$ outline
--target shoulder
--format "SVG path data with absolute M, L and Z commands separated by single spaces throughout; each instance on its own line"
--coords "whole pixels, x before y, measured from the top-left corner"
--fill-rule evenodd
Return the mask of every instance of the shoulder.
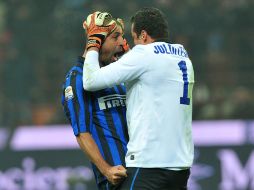
M 145 45 L 144 45 L 138 44 L 140 45 L 136 45 L 131 49 L 134 51 L 143 51 L 145 49 Z
M 135 45 L 132 49 L 125 54 L 123 55 L 121 59 L 126 61 L 128 62 L 129 61 L 134 62 L 139 61 L 139 59 L 145 58 L 144 54 L 145 56 L 147 49 L 145 46 L 147 45 Z
M 142 54 L 153 49 L 154 43 L 149 44 L 144 45 L 140 44 L 133 47 L 135 48 L 131 49 L 136 53 L 138 53 Z
M 75 66 L 74 66 L 67 72 L 66 77 L 66 78 L 71 76 L 76 77 L 77 75 L 81 75 L 82 77 L 83 73 L 83 65 L 79 65 L 79 64 Z
M 167 43 L 171 46 L 177 48 L 183 48 L 184 50 L 184 46 L 181 44 L 173 44 Z
M 83 88 L 82 73 L 83 73 L 81 68 L 77 66 L 73 66 L 67 73 L 65 77 L 65 86 L 66 88 L 70 86 L 72 87 L 70 88 L 75 88 L 72 90 L 76 91 L 76 88 L 79 89 Z

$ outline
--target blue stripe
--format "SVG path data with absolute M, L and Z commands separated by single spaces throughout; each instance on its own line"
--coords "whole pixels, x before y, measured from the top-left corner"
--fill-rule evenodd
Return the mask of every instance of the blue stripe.
M 120 117 L 116 109 L 117 108 L 113 108 L 111 112 L 113 119 L 115 128 L 116 128 L 117 133 L 120 137 L 121 141 L 123 141 L 122 145 L 125 152 L 126 154 L 127 150 L 127 140 L 125 138 L 123 128 L 120 118 Z M 125 109 L 121 107 L 122 113 L 124 117 L 126 113 L 123 109 Z M 118 95 L 119 93 L 120 95 L 120 93 L 115 85 L 114 88 Z
M 73 130 L 74 134 L 77 135 L 78 133 L 78 128 L 76 118 L 75 110 L 74 108 L 72 99 L 67 101 L 67 105 L 69 109 L 71 118 L 71 123 Z M 71 77 L 68 77 L 66 81 L 66 85 L 65 88 L 69 86 L 70 86 Z
M 92 136 L 96 143 L 99 149 L 101 154 L 103 157 L 104 159 L 105 157 L 102 147 L 99 136 L 98 137 L 98 133 L 95 126 L 94 125 L 92 120 L 92 116 L 90 116 L 90 124 L 89 128 L 90 126 L 89 130 L 91 131 Z M 90 114 L 93 113 L 92 105 L 92 101 L 90 96 L 88 96 L 88 102 L 87 102 L 89 106 L 89 112 Z
M 85 132 L 89 131 L 89 127 L 91 126 L 86 126 L 85 119 L 85 106 L 83 94 L 83 87 L 82 76 L 80 75 L 76 75 L 76 88 L 77 98 L 79 105 L 79 122 L 80 132 Z
M 134 186 L 134 183 L 140 168 L 139 167 L 135 173 L 134 177 L 131 184 L 130 190 L 132 190 Z
M 107 190 L 109 190 L 109 182 L 107 182 L 106 186 Z
M 111 154 L 113 159 L 114 165 L 117 165 L 122 163 L 119 155 L 117 147 L 115 141 L 112 137 L 112 132 L 111 134 L 110 129 L 107 122 L 106 117 L 103 111 L 101 111 L 101 114 L 97 116 L 101 126 L 103 127 L 103 131 L 105 138 L 107 141 Z M 96 106 L 99 111 L 99 106 L 97 102 Z
M 111 133 L 109 128 L 104 114 L 100 117 L 99 118 L 100 122 L 100 126 L 104 126 L 103 129 L 104 134 L 107 141 L 109 148 L 110 146 L 110 151 L 114 162 L 114 166 L 115 165 L 121 164 L 121 160 L 119 156 L 118 150 L 114 139 L 112 137 L 112 133 Z M 105 124 L 102 124 L 103 123 Z
M 126 89 L 124 85 L 122 84 L 119 85 L 126 95 Z
M 89 128 L 90 126 L 90 132 L 92 130 L 93 124 L 93 117 L 92 112 L 93 114 L 92 103 L 91 96 L 88 96 L 88 103 L 89 107 L 88 110 L 89 108 L 89 113 L 86 114 L 90 114 L 90 118 L 89 116 L 90 122 L 89 121 L 90 125 Z
M 70 70 L 73 71 L 78 71 L 81 75 L 83 72 L 83 71 L 80 67 L 76 66 L 75 66 Z
M 101 145 L 100 139 L 98 135 L 98 133 L 95 126 L 94 125 L 92 129 L 91 127 L 91 130 L 92 136 L 97 145 L 99 149 L 100 153 L 105 160 L 105 156 L 102 148 L 102 143 Z M 101 177 L 100 179 L 101 173 L 100 175 L 99 170 L 94 164 L 94 173 L 96 173 L 96 183 L 102 182 L 101 181 Z
M 61 104 L 64 106 L 65 97 L 63 92 L 61 99 Z
M 100 152 L 104 159 L 105 159 L 105 157 L 102 147 L 99 136 L 98 137 L 98 133 L 95 126 L 93 126 L 93 128 L 91 130 L 93 139 L 94 139 L 100 151 Z

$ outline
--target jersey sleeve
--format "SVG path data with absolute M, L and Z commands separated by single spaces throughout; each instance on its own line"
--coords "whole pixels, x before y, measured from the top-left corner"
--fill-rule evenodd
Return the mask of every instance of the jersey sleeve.
M 122 58 L 117 61 L 106 66 L 101 68 L 99 66 L 98 56 L 99 56 L 98 52 L 94 51 L 88 51 L 85 61 L 83 71 L 85 73 L 83 76 L 84 89 L 91 91 L 99 90 L 101 89 L 110 87 L 134 80 L 141 76 L 142 73 L 146 71 L 146 63 L 138 61 L 143 56 L 143 52 L 142 48 L 135 48 L 122 57 Z
M 71 71 L 69 75 L 66 78 L 65 84 L 64 85 L 64 89 L 62 97 L 62 103 L 64 107 L 65 114 L 66 116 L 69 120 L 73 129 L 74 135 L 78 135 L 81 133 L 86 132 L 90 132 L 91 127 L 92 123 L 92 115 L 91 117 L 92 112 L 90 95 L 85 93 L 83 89 L 82 75 L 75 71 Z

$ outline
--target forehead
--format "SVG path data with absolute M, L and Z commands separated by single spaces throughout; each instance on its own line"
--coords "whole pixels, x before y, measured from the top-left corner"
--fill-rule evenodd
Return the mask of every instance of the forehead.
M 122 26 L 117 25 L 116 28 L 109 36 L 113 36 L 114 34 L 118 33 L 122 34 L 123 32 L 122 28 L 120 27 Z

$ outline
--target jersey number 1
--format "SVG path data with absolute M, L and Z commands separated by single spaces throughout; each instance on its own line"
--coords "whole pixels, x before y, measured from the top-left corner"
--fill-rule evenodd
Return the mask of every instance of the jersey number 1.
M 186 62 L 184 61 L 180 61 L 178 64 L 179 67 L 182 72 L 183 76 L 184 85 L 183 92 L 183 97 L 180 97 L 180 104 L 189 105 L 190 105 L 190 98 L 188 98 L 188 87 L 189 81 L 188 83 L 187 69 Z

